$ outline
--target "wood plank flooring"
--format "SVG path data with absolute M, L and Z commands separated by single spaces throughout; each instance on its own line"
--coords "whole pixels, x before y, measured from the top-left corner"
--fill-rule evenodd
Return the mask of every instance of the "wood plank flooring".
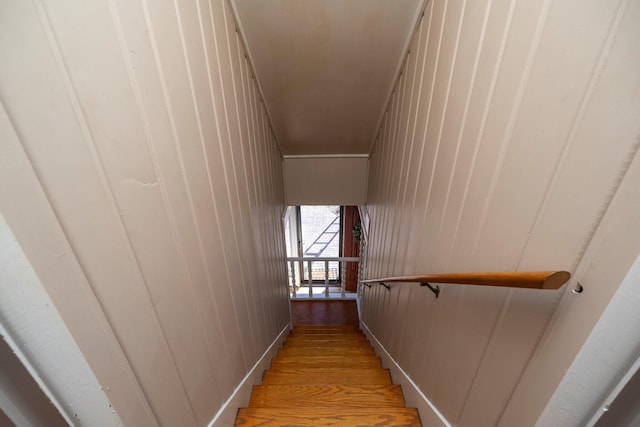
M 337 301 L 291 301 L 292 322 L 294 327 L 301 325 L 359 325 L 356 303 L 354 300 L 342 301 Z
M 356 324 L 333 325 L 297 325 L 272 362 L 271 368 L 264 373 L 262 384 L 254 387 L 248 408 L 240 408 L 235 426 L 289 427 L 324 426 L 359 427 L 371 426 L 384 427 L 416 427 L 421 426 L 417 410 L 405 407 L 401 386 L 392 384 L 388 370 L 382 368 L 380 361 Z

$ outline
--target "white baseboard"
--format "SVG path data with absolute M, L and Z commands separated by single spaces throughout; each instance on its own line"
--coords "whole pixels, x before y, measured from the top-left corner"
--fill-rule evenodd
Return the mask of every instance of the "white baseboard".
M 277 337 L 236 388 L 231 396 L 227 400 L 209 423 L 207 427 L 227 427 L 235 424 L 237 412 L 239 408 L 248 406 L 253 386 L 261 383 L 263 372 L 269 368 L 272 359 L 287 338 L 291 325 L 287 324 Z
M 437 427 L 452 427 L 441 412 L 435 406 L 424 394 L 385 349 L 372 332 L 368 328 L 364 322 L 360 322 L 361 328 L 374 348 L 377 355 L 381 358 L 382 364 L 385 368 L 389 369 L 394 383 L 401 385 L 407 407 L 413 407 L 417 408 L 420 415 L 422 425 Z

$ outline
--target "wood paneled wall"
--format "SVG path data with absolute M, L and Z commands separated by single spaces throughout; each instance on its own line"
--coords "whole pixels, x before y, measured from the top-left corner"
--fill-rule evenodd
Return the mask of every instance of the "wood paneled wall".
M 366 277 L 474 271 L 553 270 L 581 271 L 583 257 L 621 185 L 631 185 L 628 168 L 640 145 L 640 62 L 637 48 L 640 8 L 637 2 L 488 0 L 484 1 L 445 0 L 429 1 L 417 28 L 371 153 L 367 212 L 369 216 Z M 396 285 L 389 291 L 380 286 L 364 289 L 362 312 L 363 320 L 399 364 L 454 426 L 497 426 L 548 325 L 564 292 L 547 292 L 444 285 L 439 300 L 422 287 Z M 592 286 L 616 286 L 616 282 L 593 281 Z M 626 243 L 618 248 L 620 252 L 638 249 Z M 575 330 L 575 335 L 588 336 L 588 330 Z
M 9 1 L 0 4 L 0 102 L 0 207 L 9 224 L 124 423 L 133 426 L 205 426 L 289 321 L 282 215 L 284 207 L 282 159 L 229 5 L 223 0 L 203 1 Z

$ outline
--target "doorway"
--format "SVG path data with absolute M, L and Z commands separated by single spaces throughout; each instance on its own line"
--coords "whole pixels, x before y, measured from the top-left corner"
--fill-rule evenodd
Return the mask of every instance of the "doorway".
M 303 257 L 314 257 L 321 258 L 342 256 L 342 224 L 343 210 L 341 206 L 297 206 L 300 232 L 299 251 Z M 328 266 L 329 284 L 340 284 L 341 276 L 339 262 L 331 261 Z M 312 267 L 311 276 L 312 282 L 320 284 L 325 282 L 325 271 L 323 266 L 318 263 Z M 302 280 L 307 283 L 309 279 L 308 265 L 305 265 Z
M 354 228 L 359 221 L 357 206 L 317 205 L 289 206 L 285 219 L 285 230 L 291 297 L 299 298 L 330 297 L 334 297 L 338 293 L 343 297 L 347 297 L 344 292 L 355 293 L 357 289 L 358 271 L 358 260 L 353 258 L 359 255 L 359 242 L 355 237 Z M 351 260 L 344 259 L 349 256 Z

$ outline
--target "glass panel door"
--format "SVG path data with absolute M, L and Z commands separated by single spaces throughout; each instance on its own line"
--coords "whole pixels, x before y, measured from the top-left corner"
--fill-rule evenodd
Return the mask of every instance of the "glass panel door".
M 341 235 L 341 226 L 342 210 L 340 206 L 300 206 L 298 216 L 300 220 L 302 239 L 302 256 L 307 257 L 340 257 L 342 252 Z M 324 282 L 325 272 L 324 262 L 317 262 L 312 264 L 311 277 L 313 281 Z M 340 270 L 338 262 L 329 262 L 329 277 L 330 281 L 335 283 L 340 281 Z M 303 281 L 307 281 L 309 277 L 308 265 L 305 262 Z

